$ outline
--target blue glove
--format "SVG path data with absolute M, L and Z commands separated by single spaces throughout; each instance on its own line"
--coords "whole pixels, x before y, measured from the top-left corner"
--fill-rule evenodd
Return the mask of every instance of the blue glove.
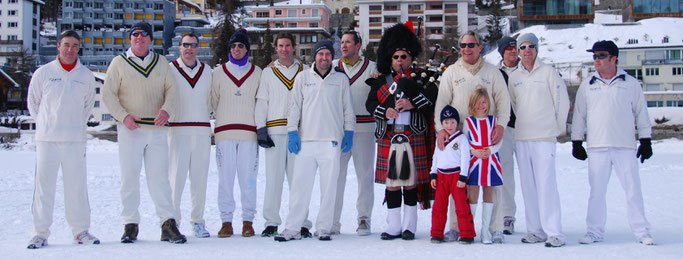
M 289 131 L 288 134 L 288 150 L 290 153 L 297 154 L 300 150 L 301 146 L 301 142 L 299 138 L 298 133 L 297 131 Z
M 344 137 L 342 141 L 342 144 L 341 148 L 343 153 L 347 153 L 347 152 L 351 151 L 353 144 L 353 139 L 354 131 L 345 131 Z

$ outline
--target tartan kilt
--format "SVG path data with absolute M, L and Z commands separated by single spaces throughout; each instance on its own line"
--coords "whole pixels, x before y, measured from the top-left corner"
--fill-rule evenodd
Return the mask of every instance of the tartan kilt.
M 408 130 L 403 132 L 397 132 L 400 134 L 404 134 L 409 137 L 411 149 L 413 153 L 416 176 L 416 184 L 422 184 L 429 183 L 429 172 L 431 165 L 431 156 L 428 155 L 429 151 L 427 149 L 426 138 L 424 134 L 418 135 L 414 135 L 412 130 Z M 388 170 L 389 155 L 391 143 L 391 138 L 396 134 L 388 129 L 383 138 L 377 140 L 377 154 L 375 178 L 375 183 L 385 184 L 387 176 Z

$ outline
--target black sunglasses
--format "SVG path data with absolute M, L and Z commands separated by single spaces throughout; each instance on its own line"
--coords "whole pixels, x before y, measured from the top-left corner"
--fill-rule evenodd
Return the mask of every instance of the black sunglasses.
M 600 53 L 602 54 L 594 54 L 593 57 L 594 60 L 599 59 L 604 59 L 611 56 L 610 54 Z
M 393 58 L 394 60 L 398 60 L 399 58 L 403 59 L 407 59 L 408 56 L 404 54 L 405 55 L 399 55 L 401 56 L 397 55 L 394 55 Z
M 466 47 L 470 48 L 474 48 L 477 44 L 478 43 L 460 43 L 459 46 L 461 49 L 467 48 Z
M 182 46 L 185 48 L 196 48 L 198 47 L 198 43 L 182 43 Z
M 244 49 L 245 47 L 245 45 L 241 43 L 233 43 L 229 45 L 230 49 L 237 48 Z
M 536 47 L 536 45 L 535 44 L 531 44 L 529 45 L 523 45 L 519 47 L 520 50 L 524 50 L 528 47 L 530 49 L 535 49 Z
M 143 37 L 145 37 L 149 35 L 150 34 L 146 31 L 145 31 L 137 32 L 139 31 L 135 31 L 131 33 L 132 36 L 137 37 L 141 35 Z

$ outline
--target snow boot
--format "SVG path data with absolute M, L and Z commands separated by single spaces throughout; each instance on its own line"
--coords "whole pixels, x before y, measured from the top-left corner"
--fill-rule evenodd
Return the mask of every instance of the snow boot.
M 134 223 L 129 223 L 124 226 L 124 233 L 122 237 L 121 238 L 121 243 L 132 243 L 137 240 L 137 236 L 139 231 L 138 226 L 138 224 Z
M 489 230 L 491 220 L 493 205 L 493 203 L 489 203 L 485 202 L 483 203 L 482 222 L 481 239 L 483 244 L 492 244 L 492 235 L 490 231 Z
M 390 240 L 402 237 L 401 230 L 401 208 L 401 207 L 388 209 L 387 214 L 387 227 L 385 231 L 381 235 L 381 239 L 386 240 Z
M 225 238 L 229 237 L 233 235 L 233 231 L 232 224 L 231 222 L 224 222 L 223 221 L 222 226 L 218 233 L 218 237 L 221 238 Z
M 243 237 L 249 237 L 254 236 L 255 232 L 253 228 L 252 223 L 251 221 L 243 221 L 243 225 L 242 234 Z
M 276 226 L 268 226 L 262 231 L 261 236 L 264 237 L 269 237 L 274 236 L 278 234 L 278 227 Z
M 415 238 L 414 234 L 416 233 L 417 217 L 417 205 L 410 206 L 408 205 L 404 205 L 403 226 L 404 230 L 402 234 L 402 239 L 407 240 L 412 240 Z
M 185 236 L 180 233 L 177 227 L 176 221 L 173 219 L 168 219 L 163 223 L 161 228 L 162 232 L 161 235 L 161 241 L 165 241 L 177 244 L 181 244 L 186 242 L 187 240 Z

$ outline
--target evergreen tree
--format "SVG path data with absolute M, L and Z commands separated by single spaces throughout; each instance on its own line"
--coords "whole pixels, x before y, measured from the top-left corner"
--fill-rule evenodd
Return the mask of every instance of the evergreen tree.
M 49 22 L 56 22 L 58 17 L 61 13 L 62 0 L 47 0 L 43 2 L 45 3 L 45 5 L 41 7 L 40 11 L 41 15 L 41 19 L 43 19 Z
M 376 53 L 371 45 L 372 44 L 368 44 L 365 49 L 362 50 L 362 56 L 363 56 L 368 59 L 374 61 L 376 61 L 377 57 Z
M 254 64 L 260 67 L 264 68 L 272 62 L 272 58 L 275 53 L 273 42 L 273 37 L 268 20 L 266 23 L 267 27 L 263 37 L 263 42 L 259 48 L 259 63 L 256 62 L 256 57 L 254 57 Z
M 211 66 L 227 62 L 229 59 L 229 40 L 231 35 L 235 32 L 235 28 L 232 21 L 232 14 L 235 8 L 235 4 L 239 4 L 239 0 L 226 0 L 222 3 L 221 10 L 224 16 L 223 21 L 219 22 L 214 29 L 213 33 L 214 35 L 218 34 L 218 37 L 214 38 L 212 42 L 212 50 L 214 54 L 213 58 L 211 61 Z
M 488 34 L 484 40 L 490 44 L 494 44 L 498 39 L 502 38 L 502 27 L 501 23 L 502 19 L 501 0 L 491 0 L 490 4 L 489 15 L 486 20 L 487 26 Z
M 439 64 L 444 62 L 446 58 L 449 54 L 444 53 L 446 52 L 451 53 L 452 47 L 457 47 L 458 40 L 460 36 L 458 30 L 457 24 L 453 25 L 447 25 L 445 29 L 444 38 L 440 42 L 441 50 L 440 50 L 442 54 L 437 54 L 434 60 L 438 62 Z M 454 53 L 453 56 L 448 59 L 448 65 L 454 63 L 457 59 L 457 53 Z

